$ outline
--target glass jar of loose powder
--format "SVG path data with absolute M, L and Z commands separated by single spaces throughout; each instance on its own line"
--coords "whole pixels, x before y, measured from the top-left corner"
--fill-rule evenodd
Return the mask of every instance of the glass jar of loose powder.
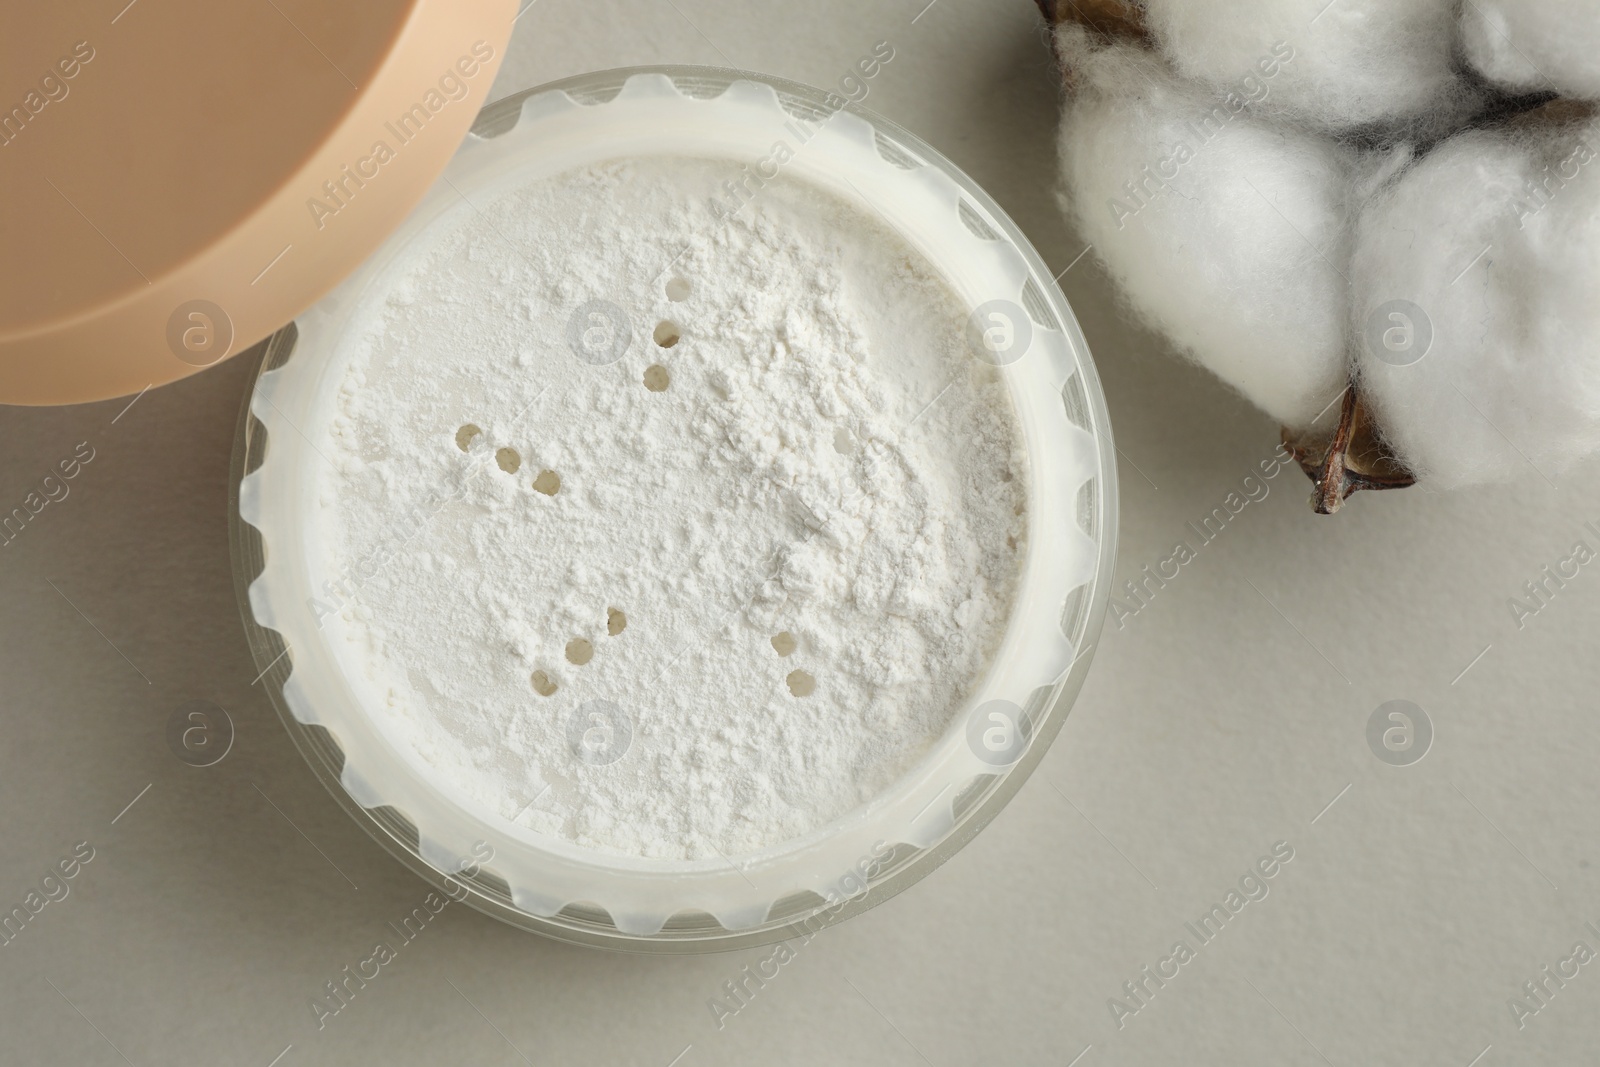
M 274 340 L 241 426 L 237 560 L 252 641 L 292 735 L 350 812 L 415 869 L 488 913 L 570 941 L 669 950 L 725 948 L 794 936 L 870 906 L 938 865 L 996 812 L 1041 756 L 1080 684 L 1103 608 L 1114 526 L 1114 471 L 1102 396 L 1072 314 L 1026 242 L 992 202 L 938 154 L 887 122 L 793 83 L 695 67 L 591 74 L 492 105 L 428 199 L 356 275 Z

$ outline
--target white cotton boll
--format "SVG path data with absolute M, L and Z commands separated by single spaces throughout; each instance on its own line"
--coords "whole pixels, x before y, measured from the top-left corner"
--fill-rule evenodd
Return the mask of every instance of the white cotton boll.
M 1172 341 L 1283 424 L 1306 426 L 1343 388 L 1347 375 L 1345 355 L 1346 286 L 1341 271 L 1348 257 L 1350 184 L 1361 168 L 1357 153 L 1326 138 L 1270 125 L 1175 76 L 1158 56 L 1132 45 L 1095 46 L 1084 32 L 1071 26 L 1060 29 L 1057 42 L 1076 91 L 1066 108 L 1059 145 L 1063 175 L 1063 204 L 1136 311 Z
M 1352 330 L 1356 338 L 1362 393 L 1398 457 L 1430 484 L 1441 488 L 1537 476 L 1530 464 L 1547 474 L 1600 447 L 1600 122 L 1503 131 L 1469 131 L 1440 146 L 1371 203 L 1360 218 L 1352 264 Z M 1421 351 L 1431 328 L 1431 345 L 1417 361 L 1402 365 Z M 1391 301 L 1408 301 L 1418 313 Z
M 1469 0 L 1462 10 L 1462 41 L 1468 62 L 1489 80 L 1515 91 L 1555 90 L 1564 95 L 1600 98 L 1600 15 L 1593 0 Z
M 1280 114 L 1331 129 L 1387 125 L 1418 135 L 1445 128 L 1476 106 L 1476 98 L 1458 74 L 1453 54 L 1456 0 L 1224 0 L 1145 0 L 1146 21 L 1159 45 L 1180 73 L 1220 89 L 1261 97 L 1256 106 L 1263 113 Z

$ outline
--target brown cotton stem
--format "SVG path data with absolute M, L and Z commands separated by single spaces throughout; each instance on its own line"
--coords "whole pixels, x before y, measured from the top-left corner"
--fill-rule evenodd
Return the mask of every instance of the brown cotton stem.
M 1282 432 L 1282 440 L 1312 482 L 1311 506 L 1317 514 L 1334 514 L 1351 494 L 1358 491 L 1400 488 L 1414 484 L 1416 478 L 1393 454 L 1366 410 L 1357 384 L 1352 380 L 1343 395 L 1339 421 L 1330 437 L 1313 431 L 1296 434 L 1285 428 Z
M 1142 6 L 1137 0 L 1036 0 L 1037 5 L 1051 31 L 1064 24 L 1078 24 L 1108 40 L 1133 40 L 1145 45 L 1150 44 Z M 1061 66 L 1064 84 L 1071 89 L 1073 78 L 1072 71 L 1067 67 L 1060 52 L 1052 47 Z
M 1035 0 L 1047 23 L 1053 26 L 1068 22 L 1078 23 L 1109 37 L 1129 37 L 1144 38 L 1146 34 L 1142 6 L 1135 0 Z

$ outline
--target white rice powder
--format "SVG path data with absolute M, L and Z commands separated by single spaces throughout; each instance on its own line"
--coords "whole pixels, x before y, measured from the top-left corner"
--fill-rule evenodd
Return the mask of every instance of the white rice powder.
M 804 181 L 781 175 L 731 219 L 711 210 L 736 163 L 653 156 L 586 168 L 480 197 L 434 224 L 387 273 L 391 291 L 366 294 L 374 309 L 350 341 L 319 487 L 322 521 L 312 534 L 335 581 L 318 594 L 317 608 L 347 673 L 392 738 L 415 753 L 436 780 L 537 833 L 613 854 L 682 859 L 751 852 L 813 831 L 880 794 L 929 750 L 990 664 L 1011 614 L 1024 549 L 1026 464 L 1015 413 L 998 372 L 967 350 L 965 304 L 905 240 L 856 206 Z

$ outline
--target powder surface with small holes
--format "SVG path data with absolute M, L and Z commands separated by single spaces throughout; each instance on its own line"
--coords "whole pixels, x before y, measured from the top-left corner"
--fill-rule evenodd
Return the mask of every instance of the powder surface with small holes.
M 337 576 L 317 606 L 344 669 L 385 728 L 436 780 L 535 832 L 613 854 L 679 859 L 748 853 L 819 829 L 891 787 L 941 736 L 995 656 L 1012 610 L 1024 551 L 1028 475 L 1019 426 L 1001 375 L 966 348 L 966 306 L 915 249 L 860 206 L 784 174 L 730 218 L 711 206 L 739 167 L 724 161 L 661 156 L 627 159 L 502 188 L 434 222 L 384 274 L 360 328 L 348 339 L 318 487 L 325 569 Z

